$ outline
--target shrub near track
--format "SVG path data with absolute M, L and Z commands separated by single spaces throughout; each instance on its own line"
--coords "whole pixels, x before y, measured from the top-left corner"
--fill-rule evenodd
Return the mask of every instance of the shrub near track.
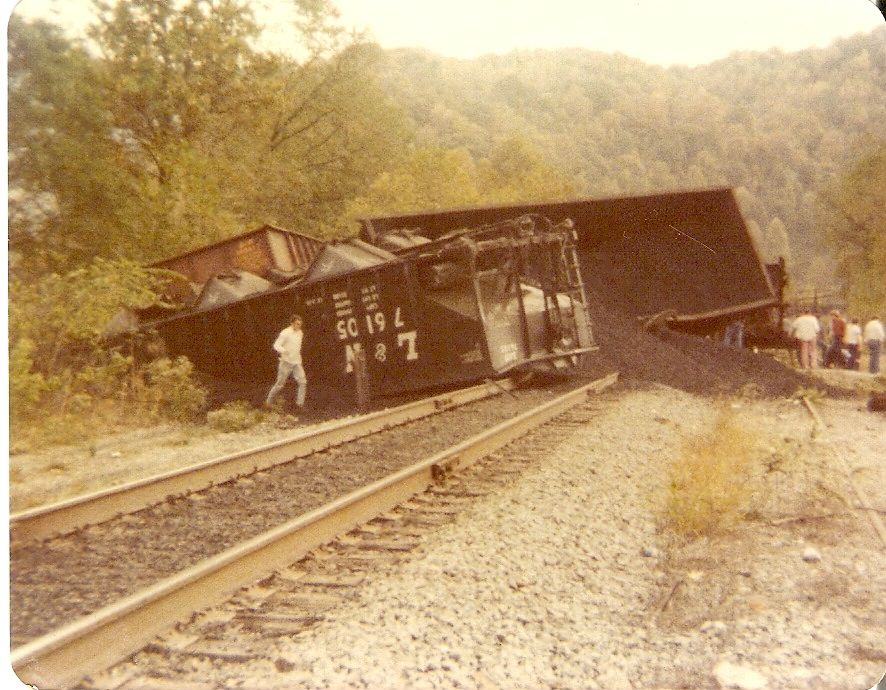
M 175 274 L 141 267 L 131 262 L 97 259 L 88 266 L 62 275 L 52 274 L 33 281 L 10 282 L 9 341 L 10 446 L 13 452 L 85 440 L 122 428 L 142 426 L 161 420 L 191 420 L 205 410 L 206 392 L 196 380 L 191 363 L 186 358 L 145 360 L 134 356 L 135 342 L 112 344 L 105 336 L 108 324 L 121 307 L 144 307 L 163 303 L 160 296 Z
M 761 453 L 753 428 L 731 410 L 725 409 L 720 412 L 712 427 L 705 431 L 685 438 L 677 455 L 668 467 L 664 513 L 665 521 L 678 534 L 693 537 L 716 534 L 728 530 L 742 518 L 755 489 Z

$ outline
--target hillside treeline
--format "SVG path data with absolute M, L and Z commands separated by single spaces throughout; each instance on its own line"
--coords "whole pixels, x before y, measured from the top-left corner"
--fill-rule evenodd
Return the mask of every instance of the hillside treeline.
M 76 267 L 96 256 L 152 261 L 267 221 L 323 235 L 347 232 L 347 222 L 360 213 L 576 195 L 602 196 L 726 185 L 737 187 L 741 207 L 766 256 L 785 255 L 801 283 L 833 285 L 834 247 L 827 241 L 834 224 L 848 223 L 844 185 L 853 166 L 879 151 L 886 114 L 886 28 L 799 53 L 740 53 L 701 67 L 657 67 L 628 57 L 577 50 L 519 52 L 459 61 L 409 49 L 386 53 L 337 25 L 333 5 L 321 0 L 300 0 L 292 36 L 301 58 L 264 53 L 254 48 L 261 29 L 245 3 L 227 0 L 174 3 L 132 0 L 104 7 L 86 42 L 72 42 L 53 25 L 12 18 L 9 28 L 10 249 L 14 273 L 37 274 Z
M 17 410 L 80 409 L 127 381 L 129 397 L 143 399 L 160 374 L 140 378 L 130 357 L 101 350 L 101 327 L 121 302 L 151 303 L 163 277 L 137 267 L 266 223 L 324 236 L 349 235 L 359 215 L 467 205 L 651 192 L 732 185 L 765 259 L 786 256 L 798 290 L 807 287 L 837 293 L 858 311 L 886 308 L 883 267 L 886 262 L 886 149 L 881 131 L 886 118 L 886 29 L 798 53 L 737 54 L 706 66 L 662 68 L 622 56 L 579 50 L 518 52 L 463 61 L 412 50 L 387 51 L 341 27 L 331 0 L 293 0 L 292 51 L 274 54 L 258 49 L 262 29 L 245 0 L 131 0 L 95 3 L 99 13 L 87 36 L 75 41 L 54 24 L 12 17 L 8 27 L 10 359 L 13 402 Z M 186 363 L 172 364 L 177 376 L 187 376 Z
M 785 255 L 799 282 L 832 289 L 833 249 L 826 240 L 832 225 L 844 222 L 844 200 L 837 188 L 855 163 L 882 147 L 886 105 L 886 27 L 872 33 L 839 41 L 829 47 L 793 53 L 743 53 L 697 68 L 651 66 L 628 57 L 577 50 L 519 52 L 467 61 L 448 59 L 417 51 L 392 52 L 383 75 L 385 90 L 406 108 L 420 143 L 464 147 L 475 156 L 484 157 L 503 138 L 519 133 L 574 181 L 581 195 L 602 196 L 724 185 L 736 187 L 743 211 L 766 256 Z

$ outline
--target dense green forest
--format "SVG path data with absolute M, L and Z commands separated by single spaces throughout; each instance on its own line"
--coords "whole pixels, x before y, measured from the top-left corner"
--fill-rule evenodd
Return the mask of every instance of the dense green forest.
M 457 61 L 416 50 L 387 51 L 343 28 L 331 0 L 296 0 L 291 55 L 259 51 L 261 28 L 244 0 L 136 0 L 99 2 L 97 17 L 86 38 L 72 39 L 58 26 L 13 15 L 8 26 L 10 360 L 13 400 L 20 410 L 37 408 L 52 393 L 63 410 L 109 385 L 108 369 L 136 378 L 97 346 L 102 325 L 118 304 L 154 300 L 158 277 L 137 267 L 268 222 L 325 237 L 350 234 L 359 215 L 477 204 L 660 192 L 723 185 L 736 187 L 739 203 L 765 259 L 786 256 L 796 291 L 834 292 L 855 310 L 886 310 L 886 138 L 886 28 L 807 51 L 736 54 L 706 66 L 662 68 L 626 57 L 583 50 L 535 51 Z M 71 340 L 90 347 L 66 348 Z M 172 368 L 171 380 L 187 371 Z
M 827 48 L 787 54 L 776 51 L 740 54 L 697 68 L 651 66 L 627 57 L 580 50 L 523 52 L 462 62 L 415 51 L 398 51 L 389 56 L 382 78 L 387 92 L 408 111 L 418 142 L 446 147 L 463 146 L 475 157 L 487 157 L 503 137 L 522 136 L 574 182 L 580 195 L 603 196 L 725 185 L 736 187 L 744 214 L 768 258 L 783 254 L 801 283 L 828 285 L 833 253 L 826 236 L 841 202 L 835 186 L 855 161 L 882 147 L 886 105 L 886 34 L 886 29 L 840 41 Z

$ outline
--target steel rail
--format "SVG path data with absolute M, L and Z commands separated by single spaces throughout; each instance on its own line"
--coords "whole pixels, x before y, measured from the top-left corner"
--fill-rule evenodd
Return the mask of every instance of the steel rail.
M 126 598 L 12 650 L 11 663 L 20 679 L 41 688 L 65 690 L 87 675 L 104 669 L 142 647 L 157 635 L 192 613 L 225 601 L 238 589 L 296 561 L 311 550 L 389 510 L 430 486 L 441 471 L 467 466 L 615 383 L 619 374 L 615 373 L 561 396 L 443 451 L 269 531 Z
M 13 543 L 24 543 L 66 533 L 156 504 L 169 498 L 198 490 L 301 457 L 451 408 L 515 389 L 514 380 L 506 379 L 465 388 L 342 421 L 330 426 L 306 430 L 278 441 L 145 478 L 10 515 L 10 538 Z
M 824 438 L 824 442 L 838 462 L 848 482 L 856 495 L 860 506 L 865 512 L 874 530 L 880 539 L 882 544 L 886 547 L 886 527 L 874 508 L 869 498 L 862 488 L 854 478 L 854 472 L 845 457 L 833 444 L 830 440 Z M 824 432 L 827 427 L 813 402 L 808 396 L 804 395 L 801 399 L 814 421 L 813 437 L 817 436 L 816 431 Z

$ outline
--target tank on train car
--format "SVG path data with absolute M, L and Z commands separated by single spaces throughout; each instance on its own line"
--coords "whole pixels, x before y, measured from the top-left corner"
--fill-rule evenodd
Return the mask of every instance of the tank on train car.
M 392 396 L 420 390 L 466 383 L 533 366 L 556 372 L 573 366 L 583 354 L 595 350 L 574 248 L 574 230 L 568 221 L 555 225 L 543 217 L 529 215 L 477 228 L 450 231 L 432 241 L 424 238 L 386 244 L 397 252 L 359 240 L 322 244 L 297 281 L 231 299 L 231 284 L 242 284 L 250 290 L 260 284 L 256 280 L 238 281 L 231 278 L 216 289 L 225 299 L 217 303 L 197 300 L 174 315 L 144 320 L 141 327 L 157 331 L 170 355 L 184 355 L 213 380 L 220 398 L 261 400 L 276 374 L 276 354 L 270 346 L 293 312 L 303 317 L 303 360 L 308 382 L 308 405 L 355 403 L 355 360 L 365 361 L 365 382 L 372 397 Z M 219 277 L 208 272 L 202 293 Z M 199 251 L 189 253 L 190 268 L 199 263 Z M 205 249 L 212 258 L 219 255 L 215 244 Z M 176 265 L 173 258 L 163 266 Z

